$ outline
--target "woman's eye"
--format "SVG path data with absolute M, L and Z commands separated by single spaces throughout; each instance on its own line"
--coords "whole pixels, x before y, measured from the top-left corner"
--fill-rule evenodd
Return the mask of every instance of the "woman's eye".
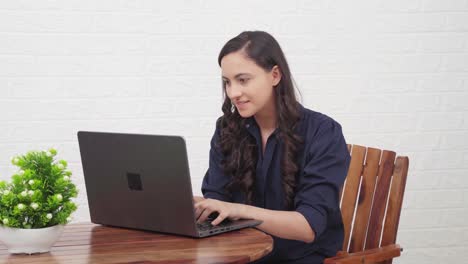
M 240 78 L 239 81 L 241 84 L 245 84 L 246 83 L 248 79 L 242 78 Z

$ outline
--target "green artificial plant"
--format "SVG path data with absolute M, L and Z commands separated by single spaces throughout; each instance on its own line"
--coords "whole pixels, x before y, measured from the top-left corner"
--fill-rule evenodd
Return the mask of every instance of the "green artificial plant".
M 47 151 L 31 151 L 24 155 L 17 156 L 12 158 L 12 164 L 19 167 L 19 171 L 12 176 L 11 182 L 0 181 L 0 225 L 8 227 L 31 229 L 48 227 L 60 224 L 65 224 L 71 221 L 71 214 L 77 209 L 77 205 L 70 199 L 77 196 L 77 188 L 70 179 L 71 171 L 67 169 L 67 162 L 64 160 L 55 161 L 55 157 L 57 152 L 54 148 Z

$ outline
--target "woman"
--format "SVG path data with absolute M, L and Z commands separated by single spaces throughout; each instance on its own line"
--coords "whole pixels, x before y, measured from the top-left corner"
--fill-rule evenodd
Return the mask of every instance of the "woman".
M 348 170 L 350 158 L 340 124 L 323 114 L 304 108 L 296 99 L 290 71 L 284 55 L 277 41 L 265 31 L 244 32 L 227 42 L 219 54 L 218 62 L 222 70 L 222 78 L 225 100 L 222 109 L 224 115 L 217 120 L 215 133 L 211 141 L 209 168 L 203 180 L 202 189 L 204 197 L 195 198 L 196 216 L 199 222 L 204 222 L 211 213 L 220 213 L 211 223 L 215 226 L 225 219 L 257 219 L 263 221 L 257 228 L 273 236 L 275 249 L 258 263 L 322 263 L 324 258 L 335 255 L 343 243 L 343 227 L 339 205 L 339 194 Z

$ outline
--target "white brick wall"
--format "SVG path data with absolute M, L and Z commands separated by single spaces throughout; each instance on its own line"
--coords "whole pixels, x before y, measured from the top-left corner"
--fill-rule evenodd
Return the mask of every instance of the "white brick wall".
M 207 166 L 209 145 L 216 117 L 220 115 L 221 95 L 217 54 L 225 41 L 244 30 L 259 29 L 272 33 L 283 47 L 306 106 L 332 116 L 342 124 L 347 141 L 351 143 L 391 149 L 410 157 L 410 171 L 398 239 L 405 251 L 396 263 L 414 264 L 454 262 L 468 257 L 468 110 L 468 0 L 320 1 L 230 1 L 201 0 L 195 1 L 113 0 L 70 0 L 66 1 L 2 0 L 0 4 L 0 179 L 7 179 L 15 169 L 9 162 L 9 157 L 33 149 L 57 146 L 60 156 L 70 162 L 75 182 L 81 190 L 78 200 L 80 206 L 74 221 L 88 221 L 89 217 L 76 136 L 77 130 L 92 130 L 183 135 L 187 140 L 194 190 L 199 195 L 201 179 Z

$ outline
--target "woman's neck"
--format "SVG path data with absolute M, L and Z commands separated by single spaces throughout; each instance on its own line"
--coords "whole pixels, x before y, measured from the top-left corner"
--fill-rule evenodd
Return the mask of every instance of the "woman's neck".
M 261 131 L 269 132 L 273 132 L 276 128 L 277 127 L 277 123 L 276 108 L 274 104 L 270 104 L 263 109 L 257 113 L 256 113 L 254 117 Z

